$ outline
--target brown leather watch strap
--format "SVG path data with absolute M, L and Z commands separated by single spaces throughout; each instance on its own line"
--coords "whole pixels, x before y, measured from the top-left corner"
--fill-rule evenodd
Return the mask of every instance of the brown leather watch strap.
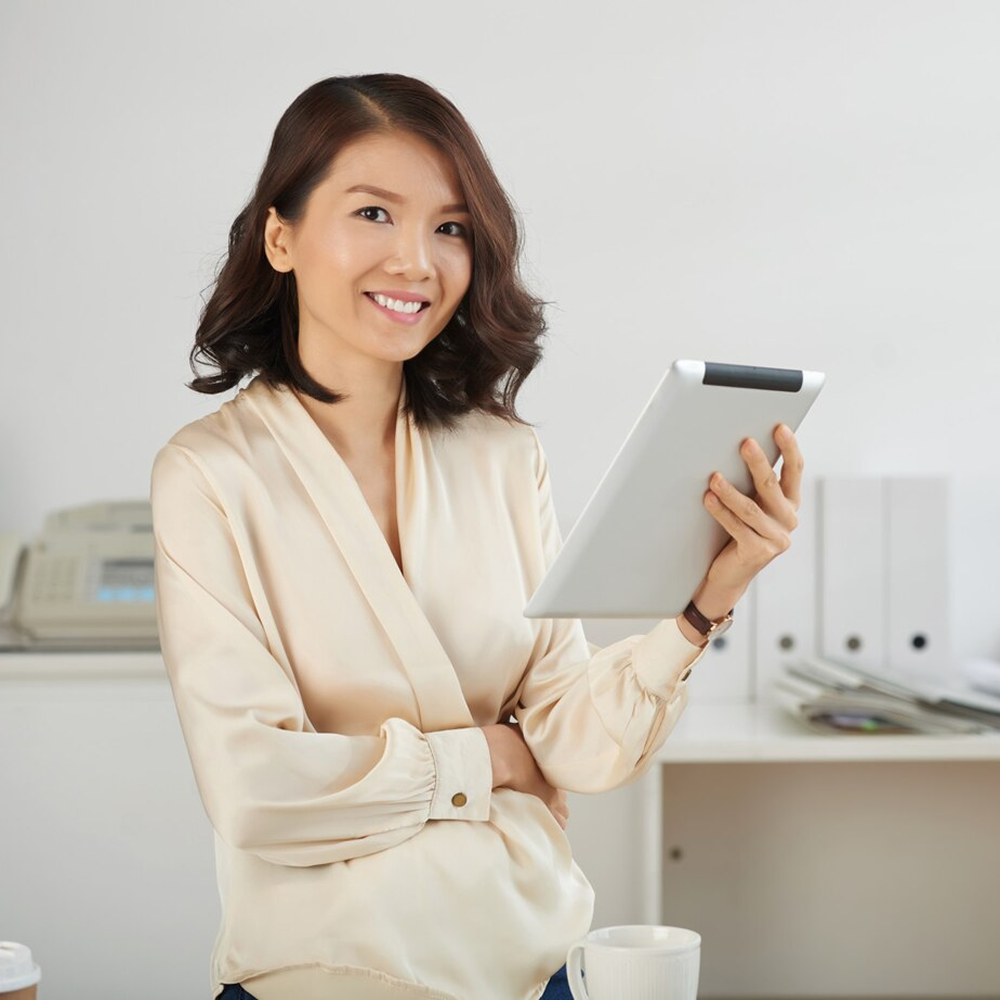
M 683 616 L 692 626 L 697 631 L 703 636 L 707 636 L 716 623 L 706 617 L 698 610 L 693 601 L 690 601 L 683 612 Z

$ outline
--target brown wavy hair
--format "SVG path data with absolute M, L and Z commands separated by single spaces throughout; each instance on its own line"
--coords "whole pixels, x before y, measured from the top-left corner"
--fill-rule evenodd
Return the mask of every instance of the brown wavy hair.
M 470 287 L 445 328 L 418 355 L 405 361 L 406 407 L 418 425 L 451 427 L 460 414 L 479 409 L 527 425 L 515 410 L 516 393 L 542 357 L 541 340 L 546 334 L 545 301 L 529 294 L 518 274 L 523 237 L 518 218 L 474 131 L 452 102 L 425 82 L 399 73 L 327 77 L 304 90 L 281 115 L 253 195 L 234 219 L 211 295 L 202 311 L 189 361 L 197 377 L 186 386 L 201 393 L 222 393 L 255 372 L 270 386 L 287 385 L 322 402 L 335 403 L 346 397 L 314 380 L 302 365 L 298 351 L 298 305 L 295 273 L 274 271 L 264 253 L 264 226 L 270 205 L 292 224 L 302 219 L 309 194 L 328 174 L 339 151 L 358 138 L 403 130 L 427 140 L 453 161 L 472 219 L 473 266 Z M 219 371 L 199 376 L 193 362 L 200 356 Z

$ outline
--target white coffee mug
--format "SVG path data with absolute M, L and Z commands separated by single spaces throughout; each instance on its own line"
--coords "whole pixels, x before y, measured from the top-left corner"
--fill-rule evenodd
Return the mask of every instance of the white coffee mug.
M 643 925 L 623 925 L 593 930 L 581 941 L 570 946 L 566 961 L 568 980 L 574 1000 L 696 1000 L 699 977 L 701 936 L 693 930 L 669 926 Z

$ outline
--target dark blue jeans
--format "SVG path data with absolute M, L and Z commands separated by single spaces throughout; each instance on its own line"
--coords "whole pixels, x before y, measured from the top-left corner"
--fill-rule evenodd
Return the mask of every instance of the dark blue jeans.
M 551 978 L 540 1000 L 572 1000 L 572 995 L 568 983 L 565 964 Z M 255 1000 L 252 994 L 244 989 L 240 984 L 227 984 L 217 1000 Z

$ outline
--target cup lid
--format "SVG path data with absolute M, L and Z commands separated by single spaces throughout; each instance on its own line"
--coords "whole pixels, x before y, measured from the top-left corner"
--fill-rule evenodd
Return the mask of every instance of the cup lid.
M 22 944 L 9 941 L 0 941 L 0 994 L 24 988 L 38 983 L 41 978 L 41 971 L 38 965 L 33 962 L 30 949 Z

